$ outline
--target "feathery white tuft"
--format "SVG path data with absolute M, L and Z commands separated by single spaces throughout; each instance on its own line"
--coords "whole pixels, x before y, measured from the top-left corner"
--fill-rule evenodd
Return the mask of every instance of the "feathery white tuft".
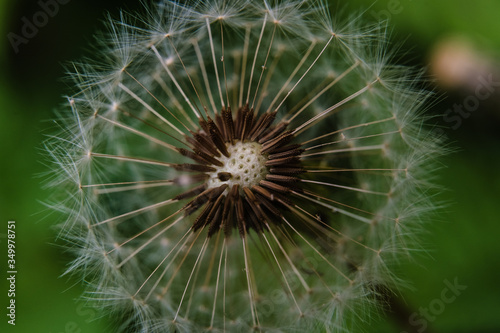
M 398 288 L 401 278 L 394 273 L 398 263 L 418 248 L 416 240 L 434 207 L 432 177 L 435 159 L 442 151 L 439 140 L 425 131 L 423 114 L 430 94 L 418 88 L 420 77 L 404 67 L 391 65 L 384 25 L 364 24 L 361 15 L 342 17 L 320 1 L 232 1 L 214 0 L 189 4 L 164 1 L 148 6 L 142 15 L 121 13 L 118 20 L 109 19 L 107 33 L 97 35 L 94 57 L 74 64 L 70 69 L 76 90 L 68 100 L 68 112 L 59 116 L 61 131 L 45 144 L 55 170 L 50 184 L 58 191 L 53 207 L 68 215 L 60 234 L 75 256 L 66 273 L 78 275 L 89 285 L 86 296 L 116 319 L 118 332 L 260 331 L 265 332 L 351 332 L 378 310 L 377 293 L 384 288 Z M 243 159 L 242 147 L 263 147 L 261 156 L 248 156 L 266 170 L 257 174 L 258 181 L 243 183 L 228 181 L 235 174 L 218 141 L 208 124 L 213 120 L 231 156 L 235 150 Z M 275 113 L 273 122 L 258 135 L 260 120 Z M 230 122 L 250 129 L 233 129 L 245 138 L 231 137 Z M 251 162 L 242 170 L 253 175 Z M 232 219 L 223 214 L 234 210 Z

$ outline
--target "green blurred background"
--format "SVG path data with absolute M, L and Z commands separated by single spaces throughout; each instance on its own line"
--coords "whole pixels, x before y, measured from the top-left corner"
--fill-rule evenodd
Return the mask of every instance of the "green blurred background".
M 476 0 L 382 0 L 378 1 L 352 0 L 346 5 L 354 10 L 366 10 L 367 19 L 390 19 L 393 41 L 405 51 L 397 61 L 427 69 L 427 74 L 435 78 L 432 84 L 440 97 L 429 112 L 456 152 L 443 159 L 444 168 L 438 172 L 438 181 L 446 190 L 437 200 L 449 202 L 434 224 L 429 225 L 422 243 L 428 254 L 405 266 L 402 272 L 412 283 L 412 287 L 397 295 L 399 304 L 393 312 L 367 328 L 368 332 L 465 332 L 489 333 L 500 332 L 500 94 L 500 85 L 493 85 L 489 97 L 478 99 L 476 90 L 481 84 L 480 76 L 500 83 L 500 1 Z M 42 8 L 36 0 L 0 0 L 0 35 L 4 36 L 0 45 L 0 252 L 0 332 L 85 333 L 111 332 L 110 324 L 94 310 L 86 308 L 77 299 L 83 288 L 67 277 L 60 277 L 68 258 L 55 244 L 55 234 L 52 228 L 57 218 L 41 204 L 49 194 L 40 186 L 47 168 L 42 162 L 42 143 L 45 134 L 51 134 L 53 111 L 65 101 L 61 96 L 69 90 L 61 80 L 64 74 L 62 64 L 81 57 L 91 42 L 93 32 L 102 27 L 101 23 L 105 10 L 116 14 L 119 8 L 133 9 L 139 7 L 138 1 L 61 1 L 58 12 L 31 38 L 15 52 L 8 38 L 10 32 L 21 35 L 24 16 L 30 20 Z M 6 325 L 7 287 L 4 275 L 7 260 L 6 237 L 8 220 L 16 220 L 17 261 L 16 326 Z M 447 280 L 467 287 L 449 304 L 440 301 Z M 425 329 L 419 312 L 429 308 L 430 316 Z M 468 104 L 474 111 L 453 112 L 457 107 Z M 340 8 L 347 4 L 334 4 Z

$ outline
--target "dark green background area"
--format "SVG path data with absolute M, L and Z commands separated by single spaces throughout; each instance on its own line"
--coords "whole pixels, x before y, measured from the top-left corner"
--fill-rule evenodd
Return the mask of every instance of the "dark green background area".
M 99 314 L 76 301 L 83 288 L 67 277 L 60 277 L 68 258 L 55 244 L 55 233 L 52 228 L 58 218 L 41 204 L 49 194 L 42 188 L 43 174 L 48 169 L 42 162 L 42 143 L 45 134 L 51 134 L 53 111 L 65 100 L 61 97 L 70 90 L 60 78 L 64 76 L 63 63 L 81 57 L 92 40 L 92 33 L 100 27 L 105 10 L 115 13 L 119 7 L 138 8 L 138 1 L 73 1 L 59 7 L 59 12 L 25 45 L 21 45 L 16 55 L 7 38 L 9 32 L 20 33 L 24 16 L 30 19 L 40 8 L 36 1 L 2 0 L 0 6 L 0 149 L 0 312 L 0 332 L 97 333 L 111 331 L 105 318 L 98 320 Z M 412 284 L 412 288 L 400 291 L 398 314 L 389 315 L 367 328 L 367 332 L 417 332 L 421 325 L 408 325 L 412 313 L 437 304 L 448 281 L 452 283 L 455 279 L 467 288 L 436 314 L 425 332 L 458 333 L 462 332 L 491 333 L 500 331 L 500 240 L 500 175 L 500 88 L 493 98 L 485 102 L 455 130 L 440 115 L 434 119 L 449 138 L 449 143 L 456 151 L 443 159 L 443 168 L 438 173 L 438 182 L 446 189 L 436 200 L 449 202 L 434 222 L 428 225 L 421 245 L 428 251 L 412 263 L 404 266 L 402 272 Z M 442 38 L 453 35 L 465 36 L 480 50 L 496 61 L 496 70 L 500 72 L 500 2 L 483 0 L 409 0 L 377 1 L 351 0 L 347 6 L 354 10 L 364 9 L 368 19 L 389 13 L 391 8 L 397 8 L 391 16 L 392 38 L 396 43 L 403 43 L 402 50 L 409 50 L 400 62 L 426 68 L 434 46 Z M 6 326 L 7 286 L 4 277 L 7 256 L 5 235 L 8 220 L 16 220 L 17 245 L 16 327 Z M 456 103 L 462 103 L 467 95 L 458 91 L 438 90 L 439 101 L 428 113 L 432 115 L 442 114 Z

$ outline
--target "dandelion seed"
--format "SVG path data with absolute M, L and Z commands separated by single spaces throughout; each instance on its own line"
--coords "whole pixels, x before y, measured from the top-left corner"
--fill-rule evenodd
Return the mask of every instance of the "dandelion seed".
M 385 31 L 379 26 L 364 26 L 357 15 L 340 24 L 322 1 L 210 1 L 189 5 L 163 1 L 148 8 L 143 18 L 121 15 L 119 21 L 109 21 L 110 35 L 101 39 L 96 63 L 74 63 L 72 76 L 79 91 L 69 99 L 70 113 L 63 119 L 62 133 L 45 144 L 58 169 L 53 185 L 68 195 L 57 207 L 69 214 L 60 234 L 72 245 L 76 257 L 67 272 L 79 272 L 88 284 L 88 296 L 113 313 L 120 332 L 273 331 L 348 331 L 357 328 L 357 322 L 369 319 L 378 286 L 397 287 L 398 278 L 390 268 L 411 248 L 423 216 L 434 208 L 428 194 L 433 159 L 441 152 L 438 140 L 423 131 L 421 113 L 429 94 L 414 87 L 417 79 L 407 69 L 390 65 L 384 43 Z

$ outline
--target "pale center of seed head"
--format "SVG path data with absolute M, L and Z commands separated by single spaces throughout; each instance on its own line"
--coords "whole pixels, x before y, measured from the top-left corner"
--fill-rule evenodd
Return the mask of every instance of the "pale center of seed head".
M 262 145 L 256 142 L 245 142 L 237 141 L 234 144 L 230 144 L 227 148 L 229 154 L 229 158 L 223 155 L 217 159 L 223 163 L 222 167 L 215 166 L 216 171 L 209 173 L 210 178 L 207 182 L 208 188 L 215 188 L 225 184 L 229 185 L 229 190 L 234 185 L 238 184 L 240 188 L 247 187 L 251 187 L 258 184 L 261 180 L 265 178 L 267 171 L 265 164 L 267 160 L 266 156 L 261 153 Z

